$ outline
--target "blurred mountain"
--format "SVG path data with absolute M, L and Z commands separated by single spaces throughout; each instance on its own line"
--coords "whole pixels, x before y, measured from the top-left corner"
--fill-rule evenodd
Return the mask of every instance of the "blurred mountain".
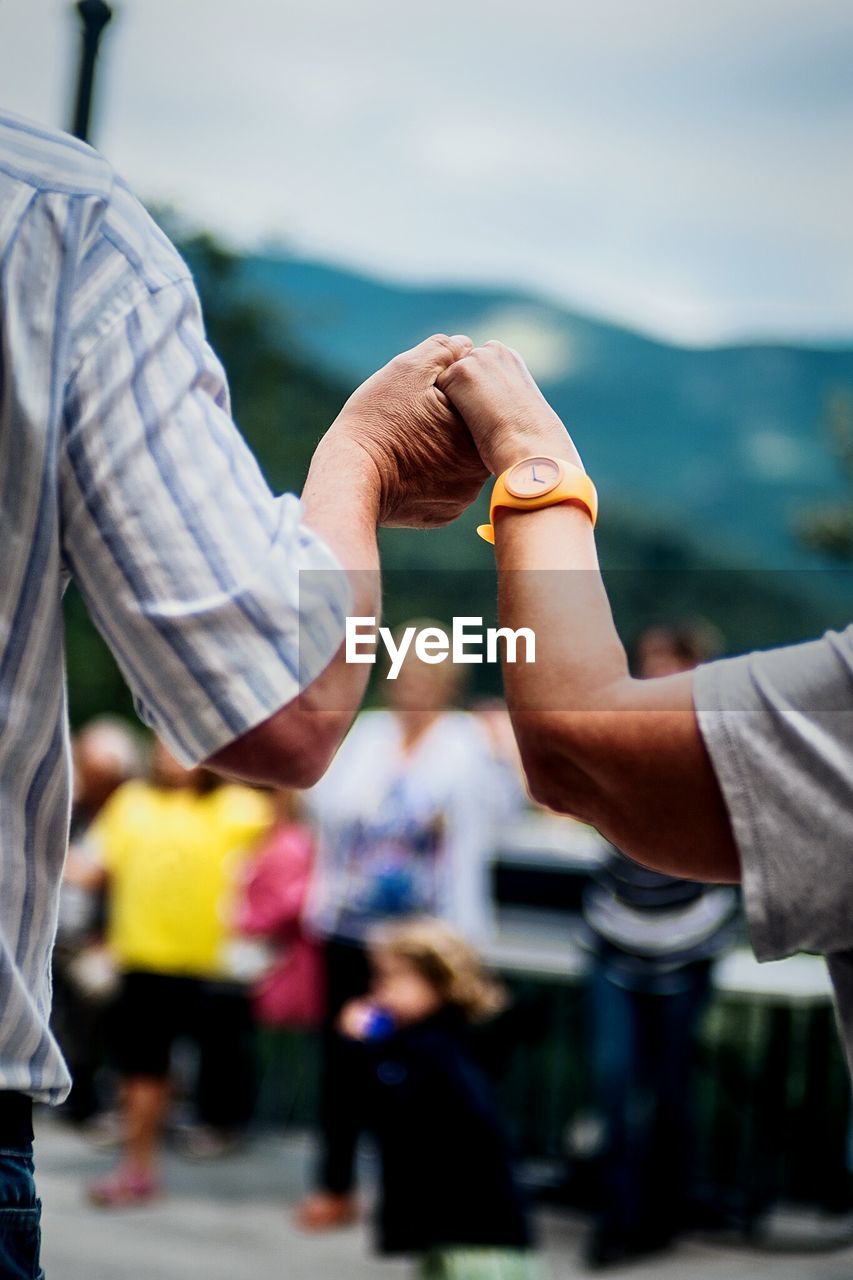
M 608 508 L 679 529 L 706 548 L 756 568 L 812 568 L 816 562 L 791 536 L 791 520 L 803 506 L 838 496 L 842 481 L 822 426 L 830 398 L 841 389 L 853 389 L 853 349 L 758 344 L 702 349 L 676 347 L 568 311 L 529 294 L 499 289 L 420 287 L 384 283 L 326 265 L 294 259 L 252 256 L 243 264 L 246 283 L 281 309 L 301 348 L 338 380 L 350 384 L 363 378 L 395 353 L 434 331 L 467 332 L 478 341 L 497 336 L 522 351 L 552 404 L 573 431 Z

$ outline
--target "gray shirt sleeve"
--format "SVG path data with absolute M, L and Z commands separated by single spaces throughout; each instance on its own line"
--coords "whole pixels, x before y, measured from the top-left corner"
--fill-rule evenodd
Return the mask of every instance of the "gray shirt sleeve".
M 724 795 L 742 862 L 744 895 L 754 948 L 759 959 L 773 959 L 801 950 L 830 954 L 853 949 L 853 626 L 841 633 L 829 632 L 819 641 L 708 664 L 695 673 L 694 698 L 700 728 Z

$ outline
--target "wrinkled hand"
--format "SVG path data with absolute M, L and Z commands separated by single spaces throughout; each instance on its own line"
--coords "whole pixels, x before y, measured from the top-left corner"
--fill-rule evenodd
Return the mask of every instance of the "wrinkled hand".
M 546 401 L 519 354 L 496 340 L 469 352 L 438 374 L 437 384 L 464 419 L 484 463 L 495 476 L 522 459 L 539 453 L 558 456 L 581 467 L 580 457 L 562 421 Z
M 443 525 L 455 519 L 476 499 L 488 475 L 463 421 L 436 384 L 437 377 L 472 348 L 469 338 L 437 335 L 395 358 L 371 377 L 350 397 L 323 442 L 327 445 L 340 441 L 357 444 L 375 466 L 379 487 L 379 519 L 381 524 L 424 528 Z

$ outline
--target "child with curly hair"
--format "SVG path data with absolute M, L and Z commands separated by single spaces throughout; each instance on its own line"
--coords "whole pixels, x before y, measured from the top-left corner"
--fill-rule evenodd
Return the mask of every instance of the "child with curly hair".
M 381 1162 L 381 1190 L 378 1217 L 379 1249 L 386 1254 L 410 1254 L 420 1257 L 418 1276 L 428 1280 L 540 1280 L 525 1204 L 513 1173 L 509 1145 L 487 1075 L 479 1065 L 473 1045 L 472 1024 L 499 1011 L 503 995 L 486 974 L 477 952 L 446 924 L 425 917 L 380 928 L 371 938 L 372 985 L 368 998 L 351 1002 L 341 1013 L 341 1031 L 363 1045 L 368 1077 L 371 1126 L 377 1138 Z

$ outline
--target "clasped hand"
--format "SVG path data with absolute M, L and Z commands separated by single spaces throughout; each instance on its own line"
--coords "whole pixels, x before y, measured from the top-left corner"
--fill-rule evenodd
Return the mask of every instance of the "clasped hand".
M 378 521 L 386 526 L 433 527 L 452 522 L 477 498 L 489 473 L 496 475 L 524 457 L 543 452 L 580 464 L 580 458 L 561 420 L 545 400 L 518 353 L 496 341 L 475 349 L 468 337 L 436 335 L 391 360 L 353 393 L 327 435 L 326 443 L 356 444 L 376 480 Z

